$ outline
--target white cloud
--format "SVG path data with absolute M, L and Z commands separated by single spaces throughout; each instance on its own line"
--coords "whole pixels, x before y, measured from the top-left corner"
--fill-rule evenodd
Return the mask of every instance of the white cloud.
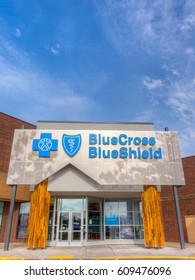
M 189 125 L 195 117 L 195 93 L 194 91 L 186 92 L 180 92 L 174 91 L 168 98 L 166 103 L 169 108 L 170 108 L 172 112 L 178 119 L 184 122 Z
M 194 55 L 194 48 L 192 47 L 187 47 L 185 51 L 186 54 L 190 55 Z
M 14 60 L 17 65 L 18 61 L 19 63 L 25 65 L 26 67 L 29 63 L 29 61 L 28 54 L 23 51 L 18 51 L 12 43 L 8 41 L 2 36 L 0 34 L 0 55 L 3 59 L 5 57 L 7 61 L 12 60 L 12 61 Z
M 55 55 L 61 54 L 60 53 L 59 49 L 52 47 L 51 48 L 51 52 Z
M 163 1 L 159 0 L 147 3 L 148 2 L 143 0 L 135 1 L 137 0 L 127 1 L 129 0 L 117 1 L 113 0 L 101 2 L 97 0 L 95 2 L 102 20 L 103 27 L 109 40 L 115 45 L 119 52 L 128 53 L 129 46 L 135 43 L 137 47 L 143 46 L 145 50 L 158 45 L 159 50 L 168 51 L 172 53 L 175 49 L 176 45 L 180 44 L 179 40 L 177 40 L 178 20 L 173 14 L 174 4 L 172 1 Z
M 56 44 L 55 46 L 45 46 L 45 49 L 49 51 L 54 55 L 59 55 L 60 53 L 60 47 L 61 49 L 60 44 Z
M 162 88 L 163 84 L 162 80 L 158 79 L 153 79 L 147 76 L 145 76 L 142 80 L 143 85 L 148 89 L 150 90 L 154 90 L 158 88 Z
M 160 62 L 163 65 L 160 71 L 157 65 L 156 71 L 158 79 L 152 78 L 146 71 L 141 83 L 145 87 L 142 91 L 144 96 L 144 89 L 148 89 L 146 95 L 142 98 L 146 97 L 146 105 L 142 107 L 143 109 L 141 120 L 145 121 L 149 120 L 164 124 L 167 126 L 171 126 L 180 132 L 184 131 L 190 135 L 189 144 L 183 145 L 182 154 L 190 154 L 190 146 L 195 147 L 193 138 L 195 125 L 194 126 L 195 112 L 195 78 L 194 74 L 195 68 L 195 50 L 193 45 L 195 33 L 195 1 L 189 0 L 174 1 L 170 0 L 165 1 L 159 0 L 154 1 L 136 0 L 125 0 L 121 1 L 109 0 L 94 0 L 101 20 L 101 24 L 106 37 L 119 54 L 131 57 L 133 53 L 139 59 L 144 54 L 148 58 L 155 59 L 156 65 Z M 153 62 L 148 67 L 149 70 L 155 71 Z M 136 74 L 142 73 L 140 68 Z M 149 102 L 150 110 L 146 110 Z M 134 121 L 139 121 L 139 115 Z
M 120 53 L 125 54 L 130 54 L 130 48 L 133 44 L 137 48 L 141 48 L 145 51 L 152 52 L 153 48 L 154 48 L 165 55 L 169 53 L 174 55 L 176 51 L 184 52 L 186 39 L 191 37 L 191 32 L 193 32 L 195 24 L 195 6 L 193 2 L 189 0 L 185 1 L 176 1 L 168 0 L 164 1 L 160 0 L 152 1 L 138 0 L 132 0 L 114 1 L 116 0 L 102 1 L 94 0 L 101 19 L 102 26 L 107 38 Z M 175 12 L 180 10 L 180 13 Z
M 186 56 L 186 60 L 188 60 L 185 62 L 192 63 L 190 64 L 194 63 L 195 59 L 195 51 L 194 47 L 187 47 L 184 52 L 185 52 Z
M 15 31 L 15 35 L 18 39 L 21 35 L 21 30 L 18 28 L 17 27 Z
M 177 69 L 176 68 L 174 65 L 170 65 L 172 66 L 165 64 L 162 66 L 162 70 L 163 69 L 167 72 L 175 76 L 179 76 L 180 74 L 179 70 Z
M 15 47 L 4 40 L 3 43 L 4 48 L 0 49 L 0 93 L 1 101 L 0 108 L 2 112 L 9 101 L 9 110 L 20 107 L 24 114 L 29 115 L 27 121 L 31 118 L 40 118 L 37 116 L 41 115 L 45 118 L 50 117 L 62 119 L 79 119 L 86 118 L 89 112 L 93 112 L 98 106 L 89 95 L 83 94 L 82 90 L 75 90 L 69 85 L 68 81 L 53 79 L 39 70 L 29 62 L 25 64 L 25 60 L 20 52 Z M 30 61 L 29 57 L 27 61 Z
M 20 102 L 27 100 L 29 101 L 29 105 L 34 104 L 40 105 L 45 107 L 49 110 L 60 110 L 64 111 L 71 113 L 75 113 L 75 111 L 86 112 L 90 111 L 95 107 L 95 103 L 89 98 L 81 94 L 75 92 L 66 82 L 58 80 L 54 80 L 46 76 L 42 73 L 31 70 L 31 71 L 18 68 L 12 66 L 8 64 L 4 61 L 0 60 L 0 70 L 1 74 L 0 79 L 0 87 L 1 89 L 0 94 L 1 98 L 7 97 L 12 98 L 12 100 L 16 99 Z
M 181 154 L 182 157 L 185 157 L 195 155 L 194 142 L 195 144 L 195 129 L 194 125 L 191 125 L 187 127 L 180 130 L 178 134 L 179 135 L 179 139 Z
M 151 103 L 150 110 L 145 112 L 143 108 L 143 115 L 141 120 L 146 121 L 150 120 L 155 122 L 155 126 L 157 124 L 159 130 L 163 130 L 165 126 L 172 128 L 169 130 L 174 130 L 178 131 L 181 151 L 182 157 L 188 156 L 195 155 L 195 127 L 194 123 L 195 117 L 195 84 L 193 80 L 193 76 L 188 74 L 189 68 L 180 76 L 174 75 L 170 70 L 168 65 L 166 70 L 169 74 L 167 78 L 163 82 L 163 87 L 159 95 L 152 90 L 147 94 L 147 100 Z M 150 78 L 147 77 L 147 79 L 144 79 L 145 85 L 149 87 L 149 90 L 153 88 L 153 81 L 150 85 Z M 139 118 L 136 118 L 136 121 L 139 121 Z
M 195 16 L 193 14 L 189 14 L 183 21 L 180 26 L 181 30 L 185 32 L 193 28 L 194 28 L 195 24 Z

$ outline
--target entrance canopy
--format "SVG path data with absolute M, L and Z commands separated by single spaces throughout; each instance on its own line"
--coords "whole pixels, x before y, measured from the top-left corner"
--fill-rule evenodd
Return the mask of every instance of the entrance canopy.
M 15 130 L 9 169 L 7 180 L 7 185 L 28 184 L 37 184 L 54 174 L 58 171 L 70 164 L 72 165 L 101 185 L 183 185 L 185 184 L 177 133 L 169 131 L 164 132 L 156 131 L 137 131 L 99 130 L 28 130 Z

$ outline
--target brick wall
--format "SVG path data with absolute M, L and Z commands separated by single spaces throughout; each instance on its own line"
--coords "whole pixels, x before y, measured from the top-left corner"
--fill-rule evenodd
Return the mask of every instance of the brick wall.
M 0 113 L 0 156 L 1 154 L 0 161 L 0 200 L 10 200 L 12 191 L 11 187 L 7 186 L 6 184 L 7 174 L 8 170 L 12 144 L 14 132 L 15 129 L 21 129 L 23 125 L 26 129 L 36 129 L 36 126 L 8 115 L 1 112 Z M 29 199 L 29 186 L 18 186 L 17 190 L 16 199 L 16 200 L 21 201 L 28 201 Z
M 12 193 L 12 187 L 7 185 L 6 186 L 7 174 L 8 173 L 0 172 L 0 200 L 10 200 Z M 16 197 L 16 201 L 29 201 L 30 197 L 29 185 L 18 185 L 17 188 Z
M 18 243 L 21 242 L 25 242 L 25 240 L 23 239 L 18 239 L 16 238 L 17 232 L 18 221 L 19 215 L 20 203 L 18 202 L 16 202 L 14 208 L 13 218 L 11 232 L 10 238 L 10 242 Z M 2 221 L 2 226 L 0 232 L 0 242 L 5 242 L 5 238 L 7 225 L 8 219 L 9 214 L 10 202 L 4 202 L 4 213 Z
M 185 221 L 185 215 L 195 215 L 195 156 L 190 156 L 192 157 L 187 157 L 182 159 L 183 166 L 186 185 L 178 188 L 178 192 L 180 209 L 185 242 L 188 242 L 187 231 Z M 165 241 L 171 241 L 176 242 L 180 241 L 178 229 L 177 217 L 176 214 L 174 198 L 173 191 L 173 186 L 162 186 L 161 190 L 161 200 L 162 204 L 163 218 L 165 233 Z
M 14 132 L 15 129 L 21 129 L 23 125 L 27 129 L 36 129 L 36 126 L 21 120 L 0 112 L 0 200 L 4 202 L 4 211 L 2 223 L 2 227 L 0 231 L 0 242 L 4 242 L 5 240 L 6 227 L 8 219 L 10 202 L 8 201 L 11 199 L 12 189 L 11 187 L 6 185 L 7 174 L 8 170 L 12 144 Z M 24 241 L 20 239 L 16 239 L 17 228 L 20 203 L 19 201 L 29 201 L 30 195 L 29 186 L 17 186 L 16 201 L 14 211 L 13 220 L 10 241 L 13 242 L 21 242 Z
M 0 172 L 5 172 L 6 174 L 8 170 L 12 144 L 14 132 L 15 129 L 21 129 L 23 124 L 24 125 L 26 129 L 36 129 L 36 126 L 28 123 L 26 122 L 0 112 L 0 153 L 1 157 L 0 164 Z

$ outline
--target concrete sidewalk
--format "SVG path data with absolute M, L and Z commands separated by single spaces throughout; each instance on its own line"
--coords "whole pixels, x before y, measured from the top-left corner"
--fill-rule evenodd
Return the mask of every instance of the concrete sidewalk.
M 0 242 L 0 260 L 5 259 L 26 259 L 31 260 L 62 259 L 88 259 L 86 260 L 95 259 L 191 259 L 195 260 L 195 244 L 185 243 L 185 249 L 180 249 L 180 243 L 166 243 L 165 247 L 156 249 L 152 248 L 146 248 L 142 245 L 104 245 L 76 247 L 48 247 L 44 249 L 28 249 L 25 244 L 19 244 L 15 243 L 10 245 L 8 251 L 4 251 L 4 244 Z

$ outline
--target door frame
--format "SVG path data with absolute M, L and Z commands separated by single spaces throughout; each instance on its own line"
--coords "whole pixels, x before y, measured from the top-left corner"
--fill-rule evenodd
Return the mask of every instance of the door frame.
M 61 210 L 59 211 L 58 212 L 57 218 L 57 222 L 56 241 L 56 246 L 81 246 L 83 245 L 84 237 L 83 239 L 84 231 L 84 225 L 83 221 L 84 219 L 84 215 L 83 211 L 79 210 Z M 61 213 L 67 213 L 69 218 L 68 229 L 66 230 L 60 230 L 60 217 Z M 81 221 L 80 230 L 74 230 L 73 227 L 73 216 L 76 212 L 77 213 L 81 214 Z M 66 232 L 68 233 L 68 237 L 67 241 L 60 241 L 59 238 L 59 234 L 64 232 Z M 80 232 L 80 241 L 76 241 L 72 240 L 72 233 L 74 232 Z

